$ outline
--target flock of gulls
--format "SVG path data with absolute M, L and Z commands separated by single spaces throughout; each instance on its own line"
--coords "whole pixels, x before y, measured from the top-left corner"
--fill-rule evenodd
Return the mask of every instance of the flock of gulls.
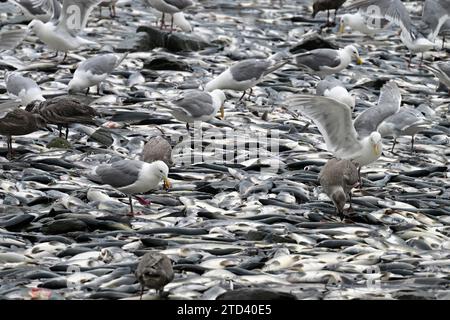
M 7 144 L 1 154 L 0 215 L 0 299 L 18 299 L 400 299 L 415 298 L 448 299 L 450 246 L 450 191 L 448 183 L 450 66 L 446 38 L 450 33 L 450 1 L 350 0 L 221 1 L 161 0 L 130 1 L 118 0 L 0 0 L 0 132 Z M 134 32 L 144 25 L 168 40 L 207 43 L 204 49 L 174 53 L 163 45 L 150 51 L 123 49 L 123 41 L 152 41 Z M 212 146 L 233 159 L 227 162 L 210 156 Z M 265 158 L 246 150 L 253 145 L 269 153 Z M 265 143 L 256 139 L 255 134 L 266 135 Z M 154 67 L 158 58 L 164 66 Z M 110 16 L 101 12 L 107 6 Z

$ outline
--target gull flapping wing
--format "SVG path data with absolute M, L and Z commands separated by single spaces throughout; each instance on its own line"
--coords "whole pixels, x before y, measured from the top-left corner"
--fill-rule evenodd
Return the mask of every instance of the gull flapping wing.
M 360 137 L 364 137 L 369 136 L 372 132 L 377 131 L 378 126 L 387 118 L 399 111 L 402 99 L 400 91 L 395 82 L 391 81 L 382 87 L 380 94 L 379 100 L 377 105 L 369 108 L 360 114 L 354 121 L 354 127 Z
M 357 153 L 361 148 L 361 144 L 358 138 L 357 132 L 353 126 L 350 107 L 333 99 L 320 96 L 302 95 L 298 95 L 288 99 L 288 108 L 297 110 L 304 115 L 309 118 L 315 123 L 323 137 L 327 146 L 328 151 L 333 152 L 336 156 L 345 158 L 347 156 Z
M 363 0 L 352 4 L 345 9 L 349 9 L 348 10 L 357 8 L 366 10 L 365 15 L 371 16 L 385 19 L 398 25 L 403 29 L 411 33 L 412 26 L 412 22 L 409 13 L 403 3 L 399 0 Z

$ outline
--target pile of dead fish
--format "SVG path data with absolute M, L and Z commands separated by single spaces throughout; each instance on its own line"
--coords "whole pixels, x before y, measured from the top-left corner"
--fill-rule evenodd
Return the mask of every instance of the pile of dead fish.
M 106 121 L 103 127 L 75 126 L 66 144 L 50 148 L 55 133 L 41 131 L 15 139 L 16 159 L 12 162 L 5 160 L 6 148 L 0 148 L 0 299 L 139 299 L 140 286 L 134 274 L 140 256 L 151 250 L 165 253 L 173 262 L 175 279 L 165 287 L 169 299 L 214 299 L 227 291 L 245 289 L 250 292 L 261 287 L 279 295 L 288 293 L 299 299 L 405 299 L 409 298 L 448 299 L 450 280 L 450 189 L 448 161 L 450 124 L 448 120 L 449 96 L 444 92 L 436 92 L 436 80 L 423 71 L 404 68 L 406 51 L 394 31 L 386 31 L 372 38 L 323 32 L 320 36 L 339 47 L 358 42 L 361 55 L 368 63 L 345 70 L 338 75 L 357 97 L 357 113 L 376 101 L 383 80 L 395 79 L 402 92 L 404 105 L 419 106 L 435 124 L 416 136 L 415 153 L 410 152 L 409 138 L 400 138 L 394 154 L 390 152 L 391 140 L 385 140 L 384 154 L 376 163 L 362 170 L 363 188 L 354 191 L 352 219 L 341 222 L 335 214 L 334 206 L 318 187 L 318 173 L 328 158 L 321 135 L 306 119 L 284 110 L 284 98 L 294 92 L 313 92 L 317 79 L 285 66 L 255 88 L 251 99 L 237 102 L 240 93 L 230 92 L 224 120 L 214 120 L 196 129 L 202 140 L 193 150 L 185 126 L 154 103 L 176 96 L 181 89 L 197 88 L 222 71 L 233 61 L 251 57 L 264 57 L 281 48 L 293 48 L 301 42 L 307 30 L 320 30 L 314 22 L 293 23 L 292 18 L 306 12 L 307 5 L 296 7 L 288 1 L 280 8 L 267 1 L 208 1 L 203 9 L 186 13 L 193 25 L 195 35 L 212 45 L 194 52 L 172 53 L 162 49 L 130 53 L 127 59 L 109 79 L 102 96 L 86 97 Z M 169 170 L 173 189 L 145 195 L 153 204 L 137 207 L 143 214 L 130 218 L 126 196 L 109 187 L 98 185 L 87 179 L 85 173 L 98 164 L 122 158 L 139 158 L 146 140 L 157 135 L 164 135 L 174 147 L 184 144 L 174 156 L 175 165 Z M 58 65 L 50 59 L 42 61 L 43 45 L 27 42 L 12 55 L 2 55 L 0 78 L 5 70 L 28 70 L 27 75 L 36 80 L 47 97 L 62 94 L 80 55 L 86 57 L 92 54 L 89 50 L 70 55 L 67 63 Z M 96 38 L 104 50 L 112 50 L 139 27 L 153 24 L 155 18 L 139 5 L 119 8 L 116 20 L 93 14 L 86 33 L 102 35 Z M 233 156 L 227 161 L 207 161 L 189 162 L 191 155 L 204 154 L 217 147 L 225 153 L 232 144 Z M 266 156 L 253 156 L 249 146 L 260 141 L 260 135 L 265 137 Z M 141 69 L 156 59 L 163 59 L 170 70 Z M 0 103 L 9 100 L 2 81 L 0 85 Z M 449 54 L 443 51 L 430 54 L 441 57 Z M 144 299 L 153 298 L 151 291 Z M 186 145 L 191 152 L 184 153 Z

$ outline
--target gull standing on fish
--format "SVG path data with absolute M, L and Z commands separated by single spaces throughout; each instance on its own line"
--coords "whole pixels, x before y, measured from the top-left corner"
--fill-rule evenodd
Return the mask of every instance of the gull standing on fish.
M 189 131 L 189 123 L 194 123 L 197 121 L 208 121 L 215 117 L 218 111 L 220 110 L 222 120 L 224 117 L 224 105 L 226 97 L 222 90 L 216 89 L 211 92 L 211 93 L 198 90 L 188 90 L 179 98 L 166 105 L 159 105 L 170 110 L 173 116 L 178 120 L 186 123 L 187 130 Z
M 68 92 L 70 93 L 82 91 L 86 88 L 86 96 L 89 92 L 90 87 L 97 85 L 99 93 L 100 91 L 99 87 L 101 82 L 107 78 L 109 74 L 113 72 L 115 68 L 119 66 L 128 54 L 126 53 L 119 57 L 115 54 L 110 53 L 95 56 L 84 61 L 78 66 L 73 76 L 73 78 L 68 85 Z
M 398 89 L 394 82 L 390 82 L 382 88 L 378 104 L 376 107 L 369 108 L 362 113 L 352 123 L 352 113 L 349 106 L 334 99 L 319 96 L 299 95 L 294 95 L 288 99 L 288 108 L 297 110 L 305 116 L 311 119 L 317 126 L 325 141 L 328 151 L 334 154 L 335 158 L 352 160 L 360 165 L 360 168 L 375 161 L 381 156 L 382 150 L 382 145 L 381 136 L 377 129 L 378 125 L 386 118 L 398 111 L 400 104 L 397 92 Z
M 27 111 L 20 109 L 16 109 L 7 113 L 0 114 L 0 134 L 7 137 L 7 150 L 8 148 L 7 158 L 10 159 L 12 158 L 12 136 L 25 135 L 32 133 L 41 129 L 46 129 L 46 123 L 44 119 L 39 115 L 31 113 Z
M 26 36 L 27 34 L 27 30 L 25 29 L 13 29 L 9 30 L 6 30 L 0 31 L 0 52 L 6 50 L 11 50 L 18 46 L 23 40 Z
M 359 179 L 357 164 L 356 166 L 351 160 L 340 160 L 332 158 L 327 162 L 320 172 L 319 177 L 319 182 L 323 189 L 323 190 L 334 204 L 338 214 L 342 221 L 344 217 L 344 206 L 348 199 L 350 203 L 349 211 L 352 207 L 351 200 L 351 191 L 353 187 L 355 187 Z
M 349 94 L 349 93 L 342 83 L 342 82 L 331 76 L 329 76 L 322 80 L 318 83 L 316 87 L 316 95 L 333 98 L 338 101 L 348 105 L 352 110 L 354 109 L 356 104 L 355 97 Z
M 99 114 L 91 107 L 82 103 L 78 99 L 66 96 L 63 96 L 44 101 L 35 101 L 26 106 L 26 110 L 40 115 L 49 124 L 54 124 L 58 126 L 59 132 L 59 136 L 62 137 L 62 127 L 66 127 L 66 131 L 65 138 L 68 139 L 69 128 L 69 124 L 75 123 L 90 124 L 94 124 L 94 118 Z
M 166 285 L 172 281 L 174 277 L 174 273 L 170 259 L 164 254 L 156 252 L 147 252 L 141 259 L 139 263 L 135 272 L 136 277 L 141 285 L 141 289 L 140 298 L 142 299 L 143 292 L 145 287 L 156 290 L 160 297 L 162 295 L 165 284 Z
M 79 49 L 82 46 L 96 43 L 77 36 L 85 28 L 89 16 L 94 7 L 102 1 L 100 0 L 63 0 L 63 6 L 61 12 L 57 10 L 53 10 L 53 15 L 51 20 L 46 23 L 36 19 L 30 22 L 29 28 L 34 31 L 41 41 L 45 43 L 49 48 L 55 50 L 58 54 L 59 50 L 65 53 L 63 61 L 65 60 L 68 51 Z M 53 9 L 57 6 L 57 0 L 52 0 Z
M 383 138 L 389 136 L 394 138 L 393 144 L 391 150 L 392 154 L 396 143 L 396 139 L 401 136 L 411 136 L 411 152 L 414 152 L 414 141 L 415 135 L 421 131 L 426 129 L 430 127 L 431 122 L 427 120 L 421 112 L 417 110 L 408 108 L 403 108 L 402 110 L 391 116 L 387 118 L 379 125 L 378 130 Z
M 439 62 L 432 66 L 424 65 L 424 67 L 435 75 L 439 80 L 439 81 L 447 87 L 449 95 L 450 95 L 450 63 L 449 61 L 447 62 Z
M 318 75 L 320 78 L 337 73 L 348 67 L 353 58 L 355 58 L 358 65 L 362 64 L 363 62 L 359 55 L 359 53 L 355 46 L 351 45 L 347 45 L 345 48 L 337 50 L 329 49 L 317 49 L 307 52 L 295 55 L 296 62 L 299 67 L 309 73 Z
M 352 31 L 356 31 L 366 35 L 372 36 L 381 30 L 381 25 L 379 26 L 373 25 L 370 21 L 367 16 L 363 15 L 359 11 L 353 14 L 345 14 L 340 17 L 340 22 L 339 33 L 343 33 L 348 26 Z
M 172 16 L 171 23 L 171 32 L 173 29 L 174 19 L 173 14 L 180 12 L 192 6 L 193 2 L 190 0 L 145 0 L 148 4 L 154 8 L 162 13 L 161 25 L 161 29 L 163 28 L 166 12 Z
M 98 177 L 102 183 L 107 184 L 120 191 L 128 195 L 130 207 L 130 214 L 133 215 L 134 213 L 132 201 L 132 194 L 141 204 L 148 205 L 149 202 L 141 197 L 135 196 L 135 194 L 144 193 L 158 188 L 159 182 L 164 181 L 164 188 L 167 189 L 171 187 L 168 178 L 169 167 L 162 161 L 156 161 L 151 163 L 135 160 L 121 160 L 108 165 L 100 165 L 93 169 L 94 176 Z
M 329 24 L 330 10 L 335 10 L 334 22 L 336 19 L 337 11 L 343 4 L 347 0 L 314 0 L 312 18 L 315 18 L 318 12 L 327 10 L 327 24 Z
M 361 10 L 366 10 L 367 15 L 373 18 L 385 19 L 400 26 L 401 30 L 400 38 L 403 43 L 410 51 L 410 55 L 409 66 L 412 58 L 412 53 L 422 53 L 422 60 L 423 58 L 423 52 L 428 51 L 434 48 L 435 44 L 423 36 L 412 23 L 409 13 L 403 3 L 399 0 L 361 0 L 348 6 L 347 9 L 352 9 L 357 8 Z
M 6 84 L 6 88 L 9 94 L 16 96 L 20 99 L 23 106 L 27 105 L 33 101 L 37 100 L 40 101 L 44 101 L 45 99 L 42 95 L 41 89 L 34 80 L 23 76 L 15 72 L 6 74 L 5 79 Z
M 265 76 L 275 71 L 288 63 L 291 58 L 291 56 L 284 52 L 279 52 L 266 59 L 247 59 L 234 64 L 223 72 L 218 76 L 206 84 L 205 91 L 212 92 L 214 89 L 243 91 L 243 94 L 239 100 L 242 100 L 245 95 L 247 90 L 250 89 L 250 96 L 252 91 L 252 87 L 254 86 L 263 80 Z

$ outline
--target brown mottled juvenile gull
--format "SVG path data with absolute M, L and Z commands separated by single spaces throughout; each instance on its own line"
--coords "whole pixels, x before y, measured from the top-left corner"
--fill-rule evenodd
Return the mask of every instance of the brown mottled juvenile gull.
M 147 252 L 141 259 L 139 263 L 135 272 L 136 277 L 141 285 L 141 291 L 140 298 L 142 299 L 143 292 L 145 287 L 156 290 L 161 297 L 165 285 L 166 285 L 172 281 L 174 277 L 174 273 L 170 259 L 164 254 L 156 252 Z
M 109 74 L 113 72 L 116 67 L 120 65 L 127 55 L 127 53 L 120 56 L 111 53 L 109 54 L 104 54 L 95 56 L 84 61 L 78 66 L 73 76 L 73 78 L 68 85 L 68 93 L 78 92 L 86 89 L 86 94 L 88 94 L 91 86 L 98 85 L 107 78 Z
M 161 105 L 161 106 L 169 109 L 174 117 L 178 120 L 186 123 L 187 130 L 189 130 L 189 123 L 193 123 L 197 121 L 208 121 L 215 117 L 218 111 L 220 110 L 222 119 L 224 116 L 224 111 L 225 95 L 221 90 L 217 89 L 210 93 L 198 90 L 188 90 L 179 98 L 166 105 Z
M 5 114 L 5 113 L 0 114 L 0 134 L 7 137 L 7 145 L 8 151 L 7 158 L 11 160 L 12 154 L 12 136 L 22 135 L 26 135 L 36 131 L 40 129 L 46 129 L 46 123 L 44 119 L 39 115 L 31 113 L 27 111 L 20 109 L 16 109 Z
M 62 137 L 62 127 L 66 127 L 66 133 L 65 138 L 68 138 L 69 125 L 74 123 L 89 124 L 95 124 L 94 119 L 98 114 L 93 108 L 83 103 L 79 100 L 73 97 L 63 96 L 44 101 L 35 101 L 26 106 L 26 110 L 41 115 L 47 123 L 57 125 L 59 130 L 59 136 Z
M 435 64 L 432 66 L 424 65 L 425 68 L 431 72 L 438 78 L 441 83 L 445 85 L 448 89 L 448 91 L 450 96 L 450 62 L 448 61 L 446 62 L 439 62 Z
M 322 169 L 319 175 L 319 180 L 323 190 L 334 204 L 341 221 L 344 217 L 343 210 L 347 199 L 350 203 L 350 210 L 351 208 L 351 190 L 357 183 L 359 179 L 358 168 L 351 160 L 340 160 L 332 158 L 328 161 Z
M 128 195 L 130 207 L 130 214 L 133 215 L 134 213 L 131 196 L 137 194 L 147 192 L 151 190 L 157 189 L 160 182 L 163 181 L 166 189 L 170 188 L 170 184 L 168 177 L 169 167 L 162 161 L 156 161 L 151 163 L 135 160 L 121 160 L 108 165 L 100 165 L 93 169 L 93 173 L 102 183 L 107 184 L 120 191 Z M 135 196 L 141 204 L 149 204 L 149 202 L 139 197 Z
M 169 142 L 164 138 L 160 136 L 156 136 L 151 138 L 144 146 L 143 151 L 141 156 L 141 160 L 150 163 L 159 160 L 163 161 L 169 167 L 173 165 L 172 154 L 172 148 Z
M 266 59 L 247 59 L 234 64 L 224 71 L 218 76 L 206 84 L 205 89 L 206 91 L 210 92 L 216 89 L 243 91 L 243 94 L 239 100 L 241 100 L 245 95 L 246 91 L 254 86 L 263 80 L 265 76 L 284 66 L 291 58 L 291 56 L 284 52 L 279 52 Z
M 337 73 L 348 67 L 354 57 L 359 65 L 363 63 L 363 62 L 359 55 L 359 53 L 355 46 L 351 45 L 347 45 L 345 48 L 336 50 L 330 49 L 317 49 L 307 52 L 295 55 L 296 62 L 299 67 L 309 73 L 318 75 L 319 77 L 323 77 Z

